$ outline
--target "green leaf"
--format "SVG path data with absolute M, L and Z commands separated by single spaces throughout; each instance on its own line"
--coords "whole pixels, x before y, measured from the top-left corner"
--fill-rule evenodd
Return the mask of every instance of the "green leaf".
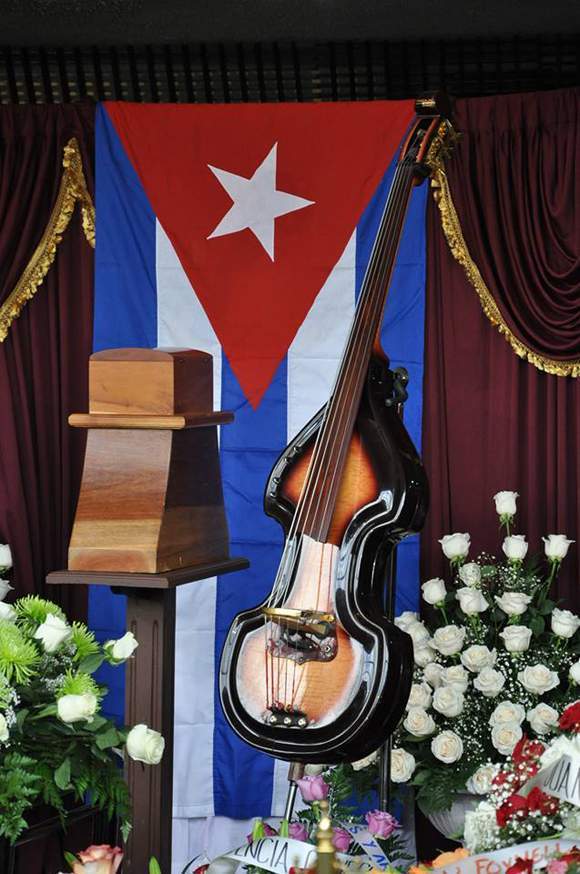
M 70 787 L 71 765 L 70 758 L 66 758 L 58 768 L 54 771 L 54 781 L 61 790 L 65 790 Z
M 35 720 L 43 718 L 47 716 L 56 716 L 57 712 L 57 704 L 51 704 L 46 706 L 32 716 L 31 719 Z
M 555 601 L 547 600 L 543 602 L 539 612 L 543 615 L 551 614 L 555 606 Z
M 92 674 L 101 666 L 104 661 L 104 656 L 99 653 L 94 653 L 88 655 L 79 662 L 78 669 L 81 673 Z
M 94 733 L 98 732 L 101 728 L 109 722 L 106 718 L 98 714 L 92 717 L 92 719 L 88 724 L 87 722 L 86 730 Z
M 75 864 L 78 863 L 78 859 L 71 853 L 67 851 L 64 851 L 64 857 L 67 863 L 71 868 L 72 869 Z
M 162 874 L 158 861 L 152 856 L 149 862 L 149 874 Z
M 114 746 L 119 743 L 119 735 L 115 727 L 112 724 L 107 730 L 95 738 L 96 744 L 101 751 Z
M 532 631 L 535 637 L 539 637 L 543 633 L 545 628 L 545 624 L 544 619 L 540 616 L 536 615 L 530 619 L 528 624 Z
M 128 820 L 124 820 L 121 825 L 121 834 L 123 838 L 124 843 L 126 843 L 130 834 L 132 829 L 132 825 Z

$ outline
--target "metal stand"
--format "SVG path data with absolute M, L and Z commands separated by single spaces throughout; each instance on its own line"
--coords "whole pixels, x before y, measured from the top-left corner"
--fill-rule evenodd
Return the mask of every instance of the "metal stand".
M 305 768 L 304 764 L 297 762 L 292 762 L 289 767 L 288 776 L 289 785 L 285 809 L 284 815 L 284 819 L 290 821 L 293 813 L 297 790 L 297 781 L 303 777 Z

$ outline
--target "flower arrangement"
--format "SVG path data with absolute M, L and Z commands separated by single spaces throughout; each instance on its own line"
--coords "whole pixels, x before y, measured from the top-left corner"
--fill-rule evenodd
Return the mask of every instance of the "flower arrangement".
M 570 800 L 553 796 L 550 791 L 565 785 L 569 789 L 576 779 L 568 764 L 562 769 L 563 781 L 559 772 L 555 770 L 553 781 L 549 769 L 566 755 L 570 757 L 577 771 L 580 758 L 580 701 L 576 701 L 563 710 L 556 727 L 557 735 L 547 744 L 537 740 L 531 740 L 524 736 L 517 744 L 508 760 L 502 765 L 493 778 L 488 798 L 474 810 L 466 814 L 464 838 L 466 843 L 473 852 L 482 852 L 545 838 L 580 839 L 580 808 Z M 544 786 L 529 783 L 541 770 L 547 777 Z
M 27 826 L 26 813 L 36 804 L 43 803 L 55 807 L 64 822 L 66 818 L 66 798 L 72 793 L 78 801 L 89 795 L 93 804 L 121 819 L 124 834 L 129 830 L 129 797 L 121 766 L 124 748 L 133 759 L 149 764 L 157 764 L 163 755 L 164 741 L 160 734 L 143 725 L 128 730 L 120 728 L 101 714 L 100 708 L 106 689 L 97 683 L 93 675 L 104 661 L 117 667 L 131 656 L 138 644 L 131 632 L 118 640 L 99 645 L 90 629 L 80 622 L 69 623 L 59 605 L 35 596 L 26 596 L 9 605 L 5 600 L 12 587 L 0 579 L 0 836 L 14 842 Z
M 546 863 L 543 859 L 540 866 L 542 870 L 546 870 L 550 874 L 577 874 L 580 870 L 580 849 L 575 846 L 565 852 L 554 852 Z M 517 858 L 513 864 L 506 869 L 506 874 L 531 874 L 535 866 L 534 860 L 529 858 Z
M 109 845 L 92 845 L 85 850 L 80 852 L 75 856 L 69 852 L 65 854 L 67 861 L 71 868 L 73 874 L 117 874 L 122 862 L 124 854 L 120 848 Z M 156 859 L 151 857 L 148 868 L 148 874 L 161 874 L 161 870 Z
M 471 543 L 470 534 L 456 533 L 443 537 L 440 542 L 449 564 L 449 580 L 430 579 L 421 586 L 423 599 L 432 609 L 432 619 L 423 623 L 415 613 L 405 612 L 394 621 L 413 638 L 416 671 L 405 718 L 395 736 L 391 764 L 392 781 L 400 783 L 411 782 L 417 787 L 417 800 L 426 814 L 450 808 L 457 793 L 468 792 L 484 795 L 489 791 L 494 776 L 524 735 L 543 740 L 556 729 L 561 710 L 576 697 L 580 674 L 580 618 L 550 600 L 550 590 L 572 543 L 564 534 L 545 536 L 543 560 L 529 561 L 526 535 L 513 533 L 518 493 L 503 491 L 493 497 L 501 527 L 505 528 L 502 560 L 483 554 L 475 560 L 468 560 Z

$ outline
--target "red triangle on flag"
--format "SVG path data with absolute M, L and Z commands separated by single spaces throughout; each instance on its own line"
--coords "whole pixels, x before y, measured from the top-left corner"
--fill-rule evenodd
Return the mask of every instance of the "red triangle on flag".
M 362 103 L 193 105 L 150 105 L 107 102 L 107 110 L 158 219 L 167 234 L 251 405 L 257 406 L 310 307 L 341 254 L 393 156 L 413 113 L 412 100 Z

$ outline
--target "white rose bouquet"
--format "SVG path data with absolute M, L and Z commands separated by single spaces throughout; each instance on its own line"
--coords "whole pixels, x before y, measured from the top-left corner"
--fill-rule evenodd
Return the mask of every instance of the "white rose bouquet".
M 405 717 L 394 738 L 391 768 L 393 782 L 415 784 L 419 805 L 428 813 L 450 808 L 455 794 L 468 791 L 483 796 L 489 791 L 494 776 L 523 737 L 545 741 L 557 728 L 558 718 L 568 704 L 580 696 L 580 618 L 549 598 L 550 589 L 573 541 L 560 534 L 543 537 L 543 558 L 530 560 L 525 535 L 512 533 L 519 495 L 505 490 L 494 496 L 496 511 L 505 530 L 501 560 L 485 555 L 470 559 L 471 537 L 466 533 L 449 534 L 439 541 L 450 566 L 448 579 L 429 578 L 421 587 L 429 619 L 424 621 L 408 610 L 394 622 L 412 638 L 415 656 L 415 675 Z
M 35 596 L 23 597 L 10 606 L 3 601 L 11 588 L 0 589 L 0 688 L 0 836 L 14 842 L 27 826 L 26 815 L 35 804 L 42 803 L 53 806 L 64 821 L 66 817 L 66 795 L 83 800 L 88 792 L 94 804 L 118 816 L 127 832 L 130 808 L 127 788 L 118 757 L 126 749 L 128 755 L 141 762 L 156 764 L 161 760 L 164 742 L 160 734 L 143 725 L 135 726 L 131 731 L 117 726 L 101 714 L 100 709 L 106 689 L 97 683 L 93 675 L 104 661 L 116 666 L 131 656 L 138 644 L 131 633 L 100 646 L 90 630 L 80 622 L 69 623 L 59 605 Z

